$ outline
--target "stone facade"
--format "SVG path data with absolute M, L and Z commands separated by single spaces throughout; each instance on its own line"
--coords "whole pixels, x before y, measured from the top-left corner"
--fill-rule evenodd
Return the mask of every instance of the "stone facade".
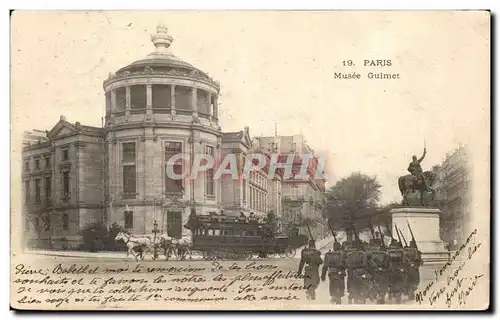
M 445 242 L 459 244 L 463 242 L 470 231 L 467 223 L 471 216 L 470 199 L 470 190 L 469 158 L 465 146 L 460 146 L 452 152 L 448 153 L 445 159 L 439 166 L 435 166 L 433 170 L 437 175 L 437 181 L 433 187 L 436 191 L 436 199 L 442 211 L 441 220 L 441 235 Z
M 104 132 L 102 128 L 83 126 L 78 123 L 70 124 L 63 116 L 50 132 L 46 132 L 42 141 L 33 143 L 28 140 L 23 150 L 23 200 L 24 226 L 27 236 L 28 246 L 37 244 L 44 247 L 70 247 L 78 245 L 80 238 L 80 230 L 88 223 L 94 221 L 101 221 L 103 216 L 103 202 L 105 189 L 104 176 Z
M 271 211 L 277 215 L 281 215 L 281 183 L 282 177 L 278 171 L 269 177 L 269 169 L 270 155 L 268 151 L 260 149 L 253 142 L 249 134 L 249 129 L 247 126 L 244 130 L 237 132 L 231 132 L 223 133 L 222 142 L 222 156 L 223 158 L 230 154 L 236 154 L 238 169 L 238 179 L 234 179 L 231 175 L 224 175 L 221 180 L 223 188 L 221 204 L 227 215 L 238 215 L 242 212 L 247 216 L 252 212 L 257 216 L 264 217 Z M 267 162 L 263 168 L 257 171 L 253 171 L 249 172 L 248 177 L 244 177 L 243 172 L 246 157 L 251 154 L 259 154 L 263 155 Z

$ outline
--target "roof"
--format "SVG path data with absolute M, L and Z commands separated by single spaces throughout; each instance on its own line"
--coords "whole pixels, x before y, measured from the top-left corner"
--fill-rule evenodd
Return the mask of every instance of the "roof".
M 142 69 L 146 67 L 152 68 L 157 67 L 183 68 L 191 71 L 195 70 L 208 77 L 206 73 L 200 70 L 189 63 L 182 60 L 170 52 L 169 48 L 174 39 L 168 34 L 168 29 L 162 25 L 158 25 L 156 28 L 156 33 L 151 36 L 151 40 L 154 45 L 156 50 L 145 57 L 119 69 L 116 73 L 120 73 L 133 70 L 137 68 Z
M 149 67 L 170 67 L 183 68 L 191 70 L 195 70 L 206 75 L 206 73 L 195 67 L 189 63 L 182 60 L 169 52 L 165 53 L 157 52 L 153 52 L 148 55 L 142 59 L 136 61 L 118 70 L 116 73 L 127 71 L 131 69 Z
M 99 127 L 81 125 L 79 121 L 74 124 L 68 122 L 64 116 L 61 116 L 59 121 L 54 126 L 50 131 L 34 130 L 31 132 L 25 131 L 23 135 L 23 146 L 30 148 L 35 148 L 42 145 L 49 140 L 76 134 L 104 137 L 104 129 Z
M 249 127 L 246 126 L 243 131 L 233 132 L 223 132 L 222 135 L 222 142 L 232 142 L 237 141 L 243 143 L 246 147 L 250 148 L 251 147 L 253 143 L 249 133 Z

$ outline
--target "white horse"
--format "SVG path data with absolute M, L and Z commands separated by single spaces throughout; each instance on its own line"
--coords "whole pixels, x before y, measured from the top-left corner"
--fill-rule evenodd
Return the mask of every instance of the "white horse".
M 192 237 L 184 236 L 182 238 L 178 239 L 174 239 L 172 240 L 173 246 L 177 249 L 177 253 L 178 259 L 182 260 L 185 259 L 186 255 L 189 255 L 190 259 L 192 259 L 192 257 L 190 249 L 192 245 L 191 238 Z
M 174 250 L 173 239 L 166 234 L 163 234 L 158 237 L 156 244 L 158 247 L 163 248 L 166 261 L 167 260 L 168 260 L 171 254 Z
M 191 245 L 191 238 L 186 236 L 180 239 L 176 239 L 171 237 L 166 234 L 162 234 L 158 239 L 158 243 L 164 250 L 165 258 L 167 261 L 172 252 L 176 255 L 178 259 L 184 259 L 187 253 L 192 259 L 192 257 L 190 249 Z
M 144 258 L 144 251 L 151 246 L 151 241 L 149 237 L 136 237 L 128 234 L 122 231 L 120 231 L 115 238 L 116 241 L 123 240 L 127 246 L 128 249 L 126 257 L 128 259 L 129 254 L 132 254 L 138 262 L 138 255 L 134 254 L 134 249 L 139 249 L 139 254 L 142 261 Z

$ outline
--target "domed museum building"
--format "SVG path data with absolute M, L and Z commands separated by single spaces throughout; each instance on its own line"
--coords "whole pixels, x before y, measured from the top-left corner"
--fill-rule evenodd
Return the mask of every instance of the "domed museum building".
M 158 26 L 155 35 L 150 36 L 156 50 L 144 58 L 122 68 L 109 76 L 104 85 L 106 100 L 106 114 L 105 137 L 108 155 L 107 170 L 107 196 L 111 209 L 107 218 L 137 233 L 146 233 L 153 228 L 153 224 L 156 219 L 160 227 L 174 237 L 180 236 L 188 215 L 190 205 L 195 204 L 197 212 L 216 211 L 220 197 L 220 183 L 206 175 L 201 175 L 196 179 L 170 179 L 166 173 L 167 161 L 175 154 L 187 154 L 191 156 L 205 152 L 216 158 L 220 158 L 222 133 L 218 121 L 217 101 L 219 92 L 219 84 L 213 80 L 204 72 L 174 56 L 169 49 L 173 40 L 165 27 Z M 185 169 L 182 162 L 175 162 L 174 172 L 181 174 Z
M 229 177 L 214 179 L 212 169 L 201 173 L 194 179 L 172 179 L 166 174 L 168 161 L 173 155 L 186 154 L 191 160 L 195 154 L 211 154 L 217 164 L 228 154 L 235 154 L 240 162 L 247 153 L 261 152 L 269 158 L 272 148 L 258 143 L 250 137 L 248 126 L 237 132 L 222 132 L 218 122 L 218 101 L 220 85 L 203 71 L 173 55 L 170 48 L 173 40 L 164 26 L 158 26 L 151 38 L 155 51 L 109 75 L 103 83 L 106 111 L 105 121 L 102 127 L 94 127 L 70 122 L 63 116 L 50 131 L 36 130 L 23 133 L 23 224 L 28 246 L 63 248 L 77 247 L 82 241 L 82 230 L 92 223 L 117 224 L 136 235 L 151 235 L 156 220 L 159 231 L 173 237 L 189 236 L 189 230 L 184 227 L 192 208 L 199 214 L 224 211 L 228 215 L 238 215 L 242 212 L 263 215 L 272 210 L 279 216 L 282 202 L 282 178 L 278 173 L 271 177 L 267 175 L 268 166 L 254 173 L 247 179 L 233 179 Z M 182 173 L 189 169 L 190 163 L 177 161 L 172 165 L 174 173 Z

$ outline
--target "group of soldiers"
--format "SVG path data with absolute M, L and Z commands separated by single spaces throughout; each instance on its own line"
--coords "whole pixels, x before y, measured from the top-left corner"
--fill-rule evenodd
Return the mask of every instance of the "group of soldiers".
M 420 281 L 419 268 L 423 263 L 414 238 L 403 246 L 402 242 L 392 238 L 390 244 L 386 245 L 383 239 L 383 235 L 377 233 L 369 243 L 361 241 L 356 235 L 355 239 L 341 243 L 335 239 L 332 250 L 326 253 L 323 261 L 320 251 L 316 249 L 314 240 L 310 240 L 308 247 L 302 250 L 298 273 L 302 274 L 304 268 L 304 285 L 307 299 L 313 300 L 317 298 L 315 292 L 321 281 L 325 282 L 328 273 L 330 300 L 334 304 L 340 304 L 347 290 L 349 304 L 365 304 L 369 299 L 372 303 L 383 304 L 390 302 L 400 304 L 404 295 L 413 300 Z M 321 275 L 319 269 L 321 264 L 323 264 Z

